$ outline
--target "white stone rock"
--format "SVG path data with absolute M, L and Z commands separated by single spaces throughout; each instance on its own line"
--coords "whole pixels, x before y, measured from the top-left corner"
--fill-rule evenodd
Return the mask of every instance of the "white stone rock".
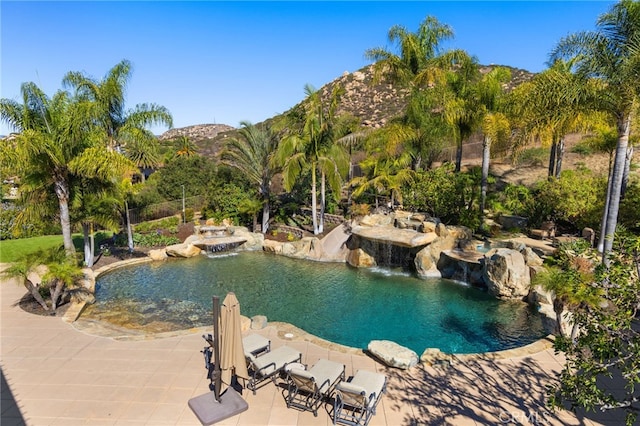
M 408 369 L 418 364 L 418 355 L 413 351 L 394 342 L 386 340 L 373 340 L 368 345 L 369 352 L 387 365 L 393 367 L 403 369 Z
M 156 249 L 148 251 L 148 255 L 151 259 L 155 261 L 159 261 L 164 260 L 168 258 L 168 256 L 166 252 L 166 249 Z
M 501 299 L 521 299 L 528 295 L 530 290 L 530 272 L 522 254 L 515 250 L 503 248 L 490 250 L 485 256 L 484 272 L 483 275 L 488 288 L 489 293 Z

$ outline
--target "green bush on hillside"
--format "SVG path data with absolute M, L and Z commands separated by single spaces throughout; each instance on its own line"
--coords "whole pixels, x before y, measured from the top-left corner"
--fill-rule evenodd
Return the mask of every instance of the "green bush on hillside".
M 535 200 L 528 215 L 531 225 L 536 226 L 546 220 L 550 220 L 572 226 L 578 231 L 587 226 L 598 230 L 600 222 L 606 190 L 606 180 L 596 176 L 587 169 L 580 169 L 563 171 L 559 179 L 553 178 L 538 183 L 533 191 Z

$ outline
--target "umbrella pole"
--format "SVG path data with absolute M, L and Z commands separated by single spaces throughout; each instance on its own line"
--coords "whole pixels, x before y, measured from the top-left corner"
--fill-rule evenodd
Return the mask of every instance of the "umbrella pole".
M 213 370 L 214 378 L 214 387 L 215 399 L 220 402 L 221 377 L 220 360 L 220 334 L 219 330 L 220 312 L 219 296 L 213 296 L 213 315 L 214 337 L 214 372 Z

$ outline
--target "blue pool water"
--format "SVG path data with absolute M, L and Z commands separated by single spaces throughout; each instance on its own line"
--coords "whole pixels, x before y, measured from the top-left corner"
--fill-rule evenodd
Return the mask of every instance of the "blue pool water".
M 534 309 L 521 302 L 498 301 L 482 290 L 448 280 L 418 278 L 405 273 L 383 270 L 356 269 L 341 264 L 304 261 L 261 253 L 246 253 L 210 259 L 205 256 L 122 268 L 100 277 L 96 285 L 96 303 L 82 315 L 117 323 L 122 326 L 163 331 L 211 325 L 211 297 L 216 294 L 223 299 L 227 292 L 235 292 L 241 304 L 241 313 L 246 316 L 266 315 L 269 321 L 281 321 L 290 323 L 324 339 L 352 347 L 365 348 L 370 340 L 392 340 L 421 354 L 426 347 L 435 347 L 450 353 L 468 353 L 493 351 L 523 346 L 545 335 L 540 317 Z

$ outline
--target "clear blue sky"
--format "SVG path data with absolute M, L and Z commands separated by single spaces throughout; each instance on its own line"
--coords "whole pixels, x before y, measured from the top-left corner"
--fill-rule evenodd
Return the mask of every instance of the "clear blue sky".
M 353 72 L 370 63 L 364 57 L 365 50 L 374 47 L 393 48 L 388 44 L 387 31 L 396 23 L 413 32 L 428 14 L 453 27 L 456 37 L 443 48 L 461 48 L 478 57 L 480 63 L 509 65 L 535 72 L 545 69 L 549 52 L 562 37 L 574 32 L 593 29 L 597 18 L 615 2 L 608 1 L 528 2 L 523 1 L 366 2 L 179 2 L 159 1 L 129 2 L 30 2 L 1 0 L 0 5 L 1 31 L 1 97 L 20 100 L 20 84 L 27 81 L 34 81 L 50 96 L 60 89 L 63 76 L 67 71 L 83 71 L 100 80 L 111 67 L 123 59 L 131 60 L 134 68 L 127 94 L 127 108 L 143 102 L 163 105 L 172 112 L 175 127 L 207 123 L 227 124 L 236 127 L 242 119 L 256 123 L 285 111 L 304 98 L 303 86 L 308 83 L 318 88 L 348 71 Z M 0 134 L 7 134 L 10 130 L 2 123 Z M 158 134 L 165 129 L 152 129 Z

